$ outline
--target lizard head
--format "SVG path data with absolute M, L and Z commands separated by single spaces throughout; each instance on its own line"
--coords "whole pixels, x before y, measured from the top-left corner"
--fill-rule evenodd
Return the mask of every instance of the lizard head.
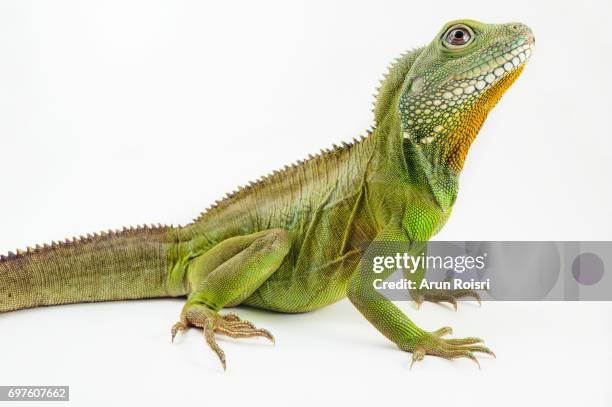
M 457 20 L 446 24 L 429 45 L 415 52 L 414 59 L 403 82 L 397 107 L 405 140 L 430 150 L 434 156 L 446 163 L 452 170 L 460 171 L 469 148 L 489 112 L 508 88 L 520 74 L 532 51 L 535 42 L 531 31 L 527 26 L 518 23 L 500 24 L 485 24 L 471 20 Z

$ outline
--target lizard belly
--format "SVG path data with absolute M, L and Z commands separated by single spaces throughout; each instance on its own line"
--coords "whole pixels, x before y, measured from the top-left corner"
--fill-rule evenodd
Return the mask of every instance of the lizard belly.
M 325 262 L 313 262 L 305 268 L 296 267 L 289 256 L 277 271 L 267 280 L 249 297 L 242 303 L 250 306 L 282 312 L 291 313 L 308 312 L 336 302 L 345 297 L 348 281 L 359 263 L 360 257 L 360 251 L 354 250 L 341 257 Z

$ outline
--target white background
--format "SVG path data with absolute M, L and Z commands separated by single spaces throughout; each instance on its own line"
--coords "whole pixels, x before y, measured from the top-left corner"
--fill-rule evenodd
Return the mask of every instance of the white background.
M 224 193 L 271 170 L 363 132 L 372 122 L 371 95 L 388 62 L 406 49 L 429 42 L 446 20 L 467 17 L 489 22 L 521 21 L 531 26 L 538 40 L 532 61 L 489 118 L 469 154 L 453 216 L 437 238 L 444 240 L 612 240 L 611 144 L 611 6 L 609 1 L 426 1 L 253 1 L 211 2 L 189 1 L 37 1 L 5 0 L 0 3 L 0 157 L 0 252 L 123 225 L 155 222 L 185 224 Z M 609 380 L 612 375 L 612 303 L 512 303 L 460 304 L 459 313 L 428 303 L 417 312 L 410 303 L 400 304 L 425 330 L 451 324 L 457 336 L 481 336 L 498 353 L 498 359 L 483 358 L 481 372 L 467 360 L 449 361 L 429 357 L 409 371 L 410 355 L 394 348 L 345 301 L 312 314 L 282 315 L 243 309 L 241 315 L 272 331 L 278 339 L 275 347 L 261 341 L 219 340 L 229 359 L 225 374 L 197 330 L 190 331 L 170 346 L 169 330 L 181 311 L 181 299 L 60 306 L 0 315 L 0 385 L 70 384 L 72 405 L 128 404 L 144 400 L 162 405 L 179 405 L 189 400 L 208 406 L 249 402 L 253 405 L 328 405 L 333 402 L 373 405 L 442 404 L 481 406 L 527 404 L 604 406 L 612 403 Z

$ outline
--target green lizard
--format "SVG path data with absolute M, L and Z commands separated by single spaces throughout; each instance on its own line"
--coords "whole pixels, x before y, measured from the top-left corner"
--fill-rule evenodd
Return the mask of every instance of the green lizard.
M 423 242 L 431 238 L 446 222 L 457 196 L 459 175 L 470 146 L 490 110 L 523 69 L 535 42 L 530 29 L 523 24 L 485 24 L 470 20 L 448 22 L 428 45 L 405 53 L 392 64 L 380 88 L 374 107 L 375 124 L 367 136 L 294 164 L 237 190 L 205 211 L 200 217 L 184 227 L 148 226 L 105 232 L 12 253 L 0 259 L 0 312 L 53 304 L 163 297 L 188 297 L 177 323 L 171 328 L 172 337 L 189 327 L 202 328 L 206 340 L 226 368 L 225 355 L 215 341 L 215 333 L 236 338 L 260 336 L 273 340 L 272 334 L 233 314 L 221 315 L 220 309 L 241 304 L 286 313 L 306 312 L 328 305 L 347 297 L 378 330 L 402 350 L 413 353 L 412 363 L 429 354 L 449 359 L 467 357 L 477 362 L 473 352 L 493 353 L 478 338 L 448 339 L 441 337 L 450 333 L 450 327 L 428 332 L 415 325 L 403 312 L 372 289 L 372 276 L 358 272 L 364 245 L 369 242 Z M 473 292 L 418 292 L 417 301 L 452 301 Z

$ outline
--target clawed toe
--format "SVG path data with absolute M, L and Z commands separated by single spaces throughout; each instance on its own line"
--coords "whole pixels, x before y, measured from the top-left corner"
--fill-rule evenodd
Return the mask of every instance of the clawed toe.
M 467 358 L 476 363 L 480 369 L 480 364 L 474 353 L 481 353 L 490 355 L 496 357 L 495 353 L 488 348 L 482 345 L 483 340 L 475 337 L 444 339 L 440 337 L 453 333 L 451 327 L 444 327 L 435 331 L 425 335 L 411 351 L 413 354 L 410 369 L 414 363 L 423 359 L 425 355 L 429 355 L 438 356 L 446 359 Z
M 186 324 L 181 321 L 179 321 L 172 326 L 171 333 L 172 336 L 171 341 L 174 342 L 175 337 L 177 333 L 183 331 L 187 329 L 188 327 Z
M 483 340 L 479 338 L 473 337 L 467 337 L 469 338 L 455 339 L 448 339 L 445 341 L 449 344 L 456 345 L 467 345 L 476 343 L 483 342 Z
M 259 329 L 255 328 L 251 323 L 247 326 L 242 326 L 230 325 L 220 326 L 215 329 L 215 332 L 227 336 L 234 338 L 265 337 L 273 343 L 275 343 L 275 340 L 272 334 L 268 331 L 264 329 Z
M 410 367 L 411 370 L 415 362 L 423 360 L 426 353 L 425 349 L 423 347 L 419 347 L 413 351 L 412 361 Z
M 444 327 L 432 332 L 432 336 L 433 335 L 437 337 L 440 337 L 448 335 L 450 335 L 454 332 L 453 331 L 451 327 Z
M 227 365 L 226 364 L 226 359 L 224 351 L 220 347 L 217 343 L 214 335 L 215 331 L 210 327 L 207 326 L 204 330 L 204 336 L 206 341 L 209 346 L 218 357 L 221 363 L 224 370 L 226 370 Z

